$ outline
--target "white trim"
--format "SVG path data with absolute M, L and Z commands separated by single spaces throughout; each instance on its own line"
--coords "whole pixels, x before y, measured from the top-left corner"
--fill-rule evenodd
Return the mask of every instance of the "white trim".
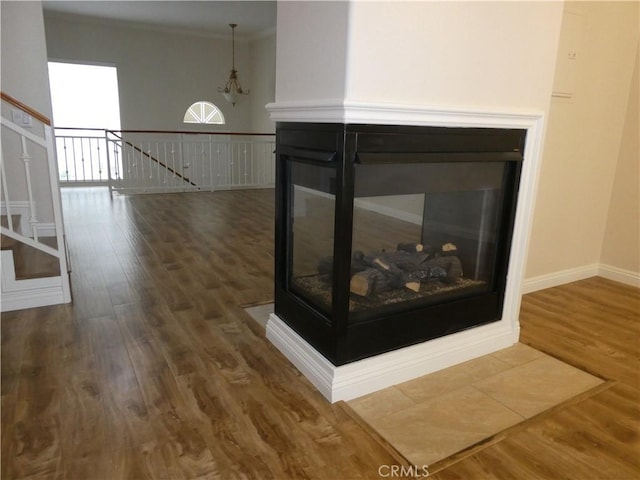
M 341 400 L 345 401 L 443 369 L 459 363 L 509 347 L 518 341 L 519 331 L 514 330 L 508 321 L 502 321 L 468 330 L 348 364 L 336 367 L 312 347 L 275 314 L 271 314 L 266 327 L 266 336 L 311 382 L 327 400 L 333 403 Z
M 277 102 L 267 104 L 265 108 L 270 112 L 270 118 L 275 122 L 309 122 L 330 123 L 334 122 L 352 124 L 356 123 L 371 124 L 472 127 L 509 128 L 530 128 L 532 123 L 542 118 L 541 112 L 511 110 L 480 110 L 457 107 L 411 105 L 401 104 L 384 104 L 344 100 L 327 100 L 323 101 Z
M 1 307 L 0 311 L 5 312 L 60 304 L 71 303 L 66 298 L 63 290 L 61 277 L 51 277 L 58 280 L 59 285 L 45 285 L 31 286 L 15 292 L 2 292 Z M 34 282 L 37 280 L 24 280 L 20 282 Z
M 600 264 L 598 270 L 598 275 L 608 279 L 639 288 L 640 288 L 640 272 L 636 272 L 605 264 Z
M 598 275 L 608 279 L 635 287 L 640 288 L 640 272 L 636 272 L 605 264 L 599 264 Z
M 599 264 L 592 264 L 550 273 L 525 279 L 522 288 L 522 293 L 526 294 L 549 288 L 559 286 L 593 277 L 598 276 L 621 283 L 640 288 L 640 273 L 605 264 Z
M 47 148 L 47 158 L 49 166 L 49 180 L 52 194 L 51 198 L 54 215 L 54 222 L 53 227 L 57 242 L 57 248 L 60 253 L 58 257 L 62 279 L 62 298 L 60 303 L 70 303 L 72 299 L 71 296 L 71 287 L 69 273 L 69 267 L 67 261 L 67 248 L 65 243 L 64 222 L 62 207 L 61 191 L 59 183 L 59 176 L 56 152 L 55 148 L 53 131 L 51 127 L 45 125 L 44 130 Z
M 39 223 L 34 227 L 36 228 L 38 237 L 56 237 L 57 232 L 56 231 L 56 227 L 55 223 Z
M 0 311 L 4 312 L 67 303 L 72 300 L 66 295 L 63 278 L 59 276 L 24 280 L 16 280 L 15 273 L 15 268 L 12 251 L 4 249 L 1 253 L 1 258 L 2 262 L 0 275 L 1 295 L 1 300 Z
M 558 286 L 599 275 L 599 264 L 589 265 L 573 268 L 529 278 L 525 279 L 522 286 L 522 293 L 526 294 L 541 290 Z

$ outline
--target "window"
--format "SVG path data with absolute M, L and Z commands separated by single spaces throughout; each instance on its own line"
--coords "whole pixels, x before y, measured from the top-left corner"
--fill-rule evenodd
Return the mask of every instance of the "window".
M 117 130 L 121 129 L 117 72 L 116 67 L 112 66 L 54 62 L 49 62 L 48 66 L 53 114 L 56 126 L 65 127 L 104 128 Z M 90 132 L 85 135 L 96 136 L 96 132 Z M 77 131 L 70 135 L 78 135 Z
M 212 103 L 204 101 L 199 101 L 189 107 L 186 112 L 183 119 L 184 123 L 222 124 L 225 124 L 225 120 L 223 115 L 219 109 Z

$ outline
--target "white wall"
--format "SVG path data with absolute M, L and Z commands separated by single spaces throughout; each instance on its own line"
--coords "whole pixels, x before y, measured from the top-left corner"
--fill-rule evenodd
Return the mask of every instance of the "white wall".
M 278 32 L 276 102 L 349 100 L 416 105 L 433 105 L 514 109 L 525 108 L 546 112 L 548 108 L 562 13 L 562 2 L 471 2 L 353 1 L 349 2 L 279 2 L 278 7 Z
M 216 89 L 228 81 L 231 65 L 231 38 L 212 38 L 151 29 L 133 28 L 125 24 L 91 21 L 78 17 L 46 14 L 45 21 L 48 55 L 49 59 L 115 65 L 118 70 L 120 97 L 121 124 L 123 129 L 138 129 L 246 131 L 251 128 L 250 118 L 251 106 L 247 98 L 243 98 L 233 108 Z M 182 119 L 187 108 L 197 100 L 209 100 L 221 108 L 226 120 L 226 126 L 183 124 Z M 236 34 L 235 59 L 240 81 L 244 89 L 254 90 L 249 81 L 249 44 Z
M 41 3 L 37 1 L 23 2 L 4 2 L 0 3 L 1 31 L 1 59 L 0 82 L 2 91 L 50 118 L 52 112 L 46 56 L 46 50 Z M 53 219 L 53 208 L 51 202 L 51 190 L 49 184 L 49 173 L 44 150 L 33 148 L 30 152 L 33 158 L 30 163 L 38 221 L 50 223 Z M 3 127 L 3 152 L 11 200 L 26 201 L 27 197 L 23 163 L 20 159 L 21 150 L 16 137 L 7 135 Z M 42 125 L 34 119 L 33 133 L 41 136 L 43 131 Z M 11 117 L 11 108 L 3 104 L 3 116 Z
M 32 107 L 46 116 L 51 117 L 51 102 L 48 84 L 48 75 L 46 59 L 46 47 L 43 26 L 42 8 L 39 1 L 28 2 L 0 2 L 1 20 L 2 59 L 1 57 L 2 90 Z
M 251 90 L 249 98 L 250 104 L 251 131 L 257 133 L 275 133 L 275 123 L 270 118 L 268 112 L 265 108 L 266 104 L 274 101 L 275 97 L 275 74 L 276 52 L 276 35 L 275 31 L 251 40 L 249 44 L 250 62 L 250 80 Z
M 343 99 L 345 91 L 345 70 L 347 46 L 346 42 L 349 10 L 349 2 L 284 1 L 277 4 L 277 47 L 276 70 L 276 102 L 299 101 L 309 101 L 331 99 Z
M 640 78 L 639 74 L 640 50 L 637 46 L 634 72 L 632 78 L 625 122 L 607 218 L 607 223 L 602 248 L 601 263 L 630 272 L 634 272 L 640 278 L 640 123 Z
M 351 4 L 349 24 L 346 97 L 350 100 L 372 101 L 404 104 L 513 109 L 531 109 L 546 113 L 549 103 L 562 11 L 562 2 L 455 2 L 405 2 L 401 1 L 371 2 L 356 1 Z
M 563 275 L 572 271 L 587 268 L 599 265 L 608 216 L 613 212 L 610 207 L 615 174 L 620 148 L 638 42 L 638 2 L 604 2 L 565 2 L 566 14 L 578 14 L 582 20 L 582 40 L 579 44 L 574 83 L 574 96 L 572 100 L 554 99 L 551 108 L 526 274 L 527 278 L 536 278 L 552 274 Z M 639 250 L 638 241 L 619 244 L 623 250 Z M 616 196 L 614 211 L 621 208 L 624 201 Z

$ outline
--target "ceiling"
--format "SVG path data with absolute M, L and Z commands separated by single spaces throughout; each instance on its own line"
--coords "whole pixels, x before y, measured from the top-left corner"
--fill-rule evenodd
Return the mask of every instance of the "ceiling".
M 167 1 L 109 1 L 105 0 L 75 1 L 42 0 L 43 8 L 46 14 L 78 15 L 101 20 L 125 22 L 159 28 L 181 30 L 200 35 L 221 36 L 230 35 L 230 23 L 239 24 L 235 31 L 238 38 L 249 38 L 270 30 L 274 30 L 276 26 L 276 1 L 220 1 L 216 0 L 186 1 L 179 0 Z

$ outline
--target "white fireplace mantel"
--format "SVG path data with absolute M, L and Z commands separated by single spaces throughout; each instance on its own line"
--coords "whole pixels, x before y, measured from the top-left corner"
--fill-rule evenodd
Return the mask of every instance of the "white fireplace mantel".
M 523 280 L 537 187 L 544 128 L 543 112 L 514 110 L 482 110 L 453 107 L 379 104 L 341 100 L 330 101 L 288 102 L 271 103 L 267 105 L 272 120 L 278 122 L 302 122 L 431 126 L 467 128 L 524 128 L 527 132 L 509 264 L 502 320 L 337 367 L 327 360 L 273 313 L 267 323 L 267 337 L 316 387 L 331 402 L 352 399 L 510 346 L 519 341 L 519 315 Z

